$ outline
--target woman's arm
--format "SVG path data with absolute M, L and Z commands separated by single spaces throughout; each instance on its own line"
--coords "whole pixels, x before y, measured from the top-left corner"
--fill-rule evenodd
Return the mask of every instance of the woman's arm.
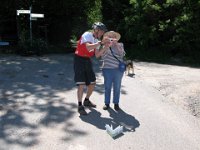
M 116 43 L 117 50 L 119 55 L 121 55 L 121 56 L 125 54 L 123 43 Z

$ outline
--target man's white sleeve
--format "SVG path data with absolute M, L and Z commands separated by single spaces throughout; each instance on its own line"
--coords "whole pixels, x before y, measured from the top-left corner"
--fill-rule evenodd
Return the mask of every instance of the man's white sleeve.
M 88 32 L 86 32 L 82 35 L 81 44 L 83 43 L 90 42 L 88 43 L 93 43 L 94 42 L 92 34 Z

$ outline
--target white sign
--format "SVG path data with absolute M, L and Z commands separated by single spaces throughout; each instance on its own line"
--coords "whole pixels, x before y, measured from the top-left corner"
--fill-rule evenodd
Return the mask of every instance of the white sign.
M 32 22 L 33 21 L 36 21 L 37 19 L 38 18 L 33 18 L 31 17 Z
M 44 18 L 44 14 L 39 14 L 31 13 L 31 18 Z
M 30 10 L 17 10 L 17 15 L 22 14 L 30 14 Z

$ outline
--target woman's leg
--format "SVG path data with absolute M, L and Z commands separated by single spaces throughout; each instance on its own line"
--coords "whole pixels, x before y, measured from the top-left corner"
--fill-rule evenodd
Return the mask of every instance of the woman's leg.
M 117 69 L 113 70 L 116 71 L 114 73 L 113 88 L 114 88 L 113 95 L 113 102 L 114 104 L 118 104 L 119 102 L 120 96 L 121 82 L 123 74 L 123 72 L 121 72 Z
M 104 84 L 105 92 L 105 99 L 104 100 L 105 104 L 110 104 L 111 89 L 112 87 L 113 78 L 112 69 L 103 69 Z

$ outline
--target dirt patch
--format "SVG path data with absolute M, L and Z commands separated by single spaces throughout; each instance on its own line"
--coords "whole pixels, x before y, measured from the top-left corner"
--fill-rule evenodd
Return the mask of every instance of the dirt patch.
M 162 95 L 166 97 L 166 100 L 180 106 L 181 107 L 189 111 L 190 111 L 191 114 L 200 118 L 200 69 L 196 68 L 177 66 L 152 63 L 139 62 L 135 62 L 134 64 L 135 68 L 135 74 L 142 80 L 159 91 L 160 91 Z

